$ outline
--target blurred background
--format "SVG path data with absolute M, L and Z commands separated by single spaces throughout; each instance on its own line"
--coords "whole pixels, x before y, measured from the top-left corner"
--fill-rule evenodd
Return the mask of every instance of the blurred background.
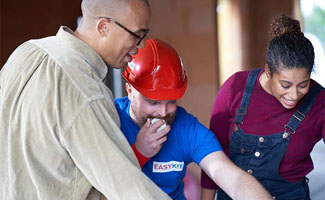
M 220 86 L 230 75 L 237 71 L 263 67 L 265 63 L 265 56 L 267 44 L 270 39 L 269 26 L 273 18 L 285 14 L 301 21 L 306 36 L 310 39 L 314 46 L 316 55 L 315 71 L 311 77 L 317 81 L 325 87 L 325 55 L 324 51 L 325 43 L 325 0 L 196 0 L 151 0 L 152 18 L 150 25 L 151 32 L 148 37 L 161 39 L 171 44 L 178 52 L 182 58 L 189 79 L 187 93 L 178 103 L 186 108 L 188 112 L 193 113 L 204 125 L 209 126 L 209 119 L 214 100 Z M 19 0 L 1 0 L 1 10 L 0 69 L 4 64 L 9 56 L 16 47 L 26 40 L 55 35 L 61 25 L 67 26 L 75 30 L 78 19 L 81 15 L 80 5 L 81 1 L 51 0 L 31 0 L 27 1 Z M 315 161 L 315 171 L 310 174 L 310 179 L 312 199 L 325 200 L 325 146 L 322 140 L 316 147 L 312 155 Z M 116 97 L 124 96 L 124 86 L 121 77 L 121 71 L 111 69 L 107 83 Z M 194 164 L 189 167 L 195 179 L 199 180 L 200 170 Z

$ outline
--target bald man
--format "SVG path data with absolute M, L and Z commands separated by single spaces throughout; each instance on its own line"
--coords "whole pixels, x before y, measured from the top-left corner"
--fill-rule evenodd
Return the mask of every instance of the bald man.
M 0 200 L 20 199 L 33 200 L 49 200 L 53 199 L 66 200 L 100 199 L 105 197 L 111 200 L 128 199 L 169 199 L 169 197 L 150 181 L 141 171 L 131 148 L 119 128 L 120 122 L 112 98 L 112 92 L 103 84 L 103 80 L 107 73 L 107 65 L 116 68 L 123 68 L 131 58 L 143 44 L 143 40 L 148 32 L 148 25 L 150 18 L 150 8 L 147 0 L 83 0 L 82 5 L 83 18 L 75 33 L 67 27 L 62 26 L 55 36 L 25 42 L 14 51 L 0 72 Z

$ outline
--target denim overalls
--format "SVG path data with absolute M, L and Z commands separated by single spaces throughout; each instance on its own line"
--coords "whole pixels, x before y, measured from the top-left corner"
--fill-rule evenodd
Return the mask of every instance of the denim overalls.
M 230 159 L 237 165 L 259 180 L 260 183 L 270 192 L 274 199 L 293 200 L 309 200 L 309 190 L 306 177 L 304 180 L 293 183 L 287 181 L 283 178 L 279 176 L 279 165 L 287 149 L 290 138 L 290 134 L 294 134 L 299 125 L 311 107 L 316 98 L 317 94 L 321 91 L 321 87 L 315 87 L 311 88 L 300 107 L 295 111 L 289 121 L 284 127 L 284 132 L 265 136 L 246 134 L 243 131 L 240 127 L 246 114 L 251 95 L 258 75 L 261 69 L 255 69 L 250 72 L 245 88 L 240 107 L 237 111 L 234 122 L 235 124 L 230 144 Z M 232 199 L 220 189 L 218 191 L 218 200 L 225 200 Z

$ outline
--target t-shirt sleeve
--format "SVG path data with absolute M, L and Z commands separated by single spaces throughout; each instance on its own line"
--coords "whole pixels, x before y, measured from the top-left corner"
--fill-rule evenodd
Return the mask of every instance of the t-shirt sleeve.
M 178 119 L 182 119 L 182 122 L 177 124 L 181 124 L 183 125 L 176 128 L 187 134 L 182 134 L 184 141 L 184 147 L 187 152 L 185 153 L 198 165 L 204 157 L 213 152 L 218 151 L 223 151 L 217 139 L 214 135 L 208 128 L 203 125 L 193 116 L 189 114 L 184 110 L 180 110 L 179 116 L 175 117 Z

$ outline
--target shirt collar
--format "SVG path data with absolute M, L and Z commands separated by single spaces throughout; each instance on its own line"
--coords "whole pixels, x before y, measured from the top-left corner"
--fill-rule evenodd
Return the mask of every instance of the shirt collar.
M 65 26 L 61 26 L 59 30 L 56 35 L 56 36 L 62 38 L 60 39 L 64 40 L 67 45 L 79 52 L 80 56 L 84 58 L 84 59 L 97 73 L 100 79 L 102 80 L 105 78 L 108 71 L 108 67 L 105 63 L 104 61 L 98 53 L 86 43 L 73 35 L 73 31 L 69 28 Z

